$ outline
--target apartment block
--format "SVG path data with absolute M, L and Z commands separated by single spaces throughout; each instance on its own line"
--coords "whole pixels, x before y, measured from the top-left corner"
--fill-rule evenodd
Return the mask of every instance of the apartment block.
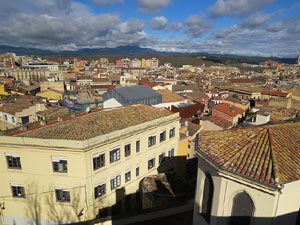
M 9 70 L 9 75 L 13 77 L 14 77 L 15 80 L 20 81 L 26 80 L 31 81 L 37 81 L 35 82 L 41 81 L 45 81 L 49 75 L 49 70 L 46 68 L 42 68 L 25 66 L 23 67 L 16 68 Z
M 20 131 L 4 136 L 0 136 L 0 201 L 5 203 L 4 217 L 5 224 L 26 224 L 37 221 L 41 224 L 54 224 L 84 221 L 96 218 L 102 209 L 118 205 L 121 209 L 134 207 L 136 193 L 139 189 L 139 183 L 143 177 L 156 174 L 159 165 L 160 155 L 172 157 L 177 155 L 179 138 L 179 114 L 145 105 L 135 105 L 97 111 L 86 113 L 26 131 Z

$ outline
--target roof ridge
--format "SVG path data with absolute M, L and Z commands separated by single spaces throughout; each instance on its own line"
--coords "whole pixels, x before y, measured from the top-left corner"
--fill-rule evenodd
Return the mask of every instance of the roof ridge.
M 268 126 L 267 129 L 269 137 L 269 141 L 270 155 L 272 162 L 272 172 L 274 176 L 274 180 L 275 184 L 279 184 L 280 182 L 279 177 L 278 166 L 278 162 L 275 156 L 274 152 L 272 148 L 273 142 L 273 136 L 271 132 L 270 133 L 270 129 Z

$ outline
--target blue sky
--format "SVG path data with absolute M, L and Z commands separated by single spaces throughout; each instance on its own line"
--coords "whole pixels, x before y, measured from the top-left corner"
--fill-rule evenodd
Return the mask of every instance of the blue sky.
M 230 54 L 267 56 L 294 57 L 300 53 L 300 1 L 294 0 L 180 0 L 77 0 L 0 0 L 0 45 L 6 45 L 32 47 L 57 50 L 75 50 L 81 48 L 115 47 L 125 45 L 136 45 L 166 51 L 219 53 Z

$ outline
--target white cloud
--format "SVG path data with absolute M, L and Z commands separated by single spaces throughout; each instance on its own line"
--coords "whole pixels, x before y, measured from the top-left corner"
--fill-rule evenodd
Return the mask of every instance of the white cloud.
M 159 12 L 162 8 L 166 8 L 170 3 L 171 5 L 171 0 L 136 0 L 142 12 L 152 14 L 150 13 L 155 13 Z
M 156 17 L 152 18 L 151 22 L 150 23 L 150 27 L 151 25 L 152 29 L 161 30 L 165 28 L 168 22 L 167 18 L 162 16 L 160 17 Z
M 132 19 L 126 22 L 121 23 L 120 25 L 120 29 L 121 33 L 131 34 L 134 33 L 143 31 L 145 28 L 144 22 L 143 24 L 139 19 Z
M 225 45 L 219 50 L 223 49 L 225 52 L 235 54 L 237 54 L 233 52 L 239 52 L 239 54 L 252 55 L 292 56 L 297 54 L 300 50 L 299 42 L 300 40 L 300 30 L 297 32 L 297 27 L 300 23 L 300 17 L 291 17 L 291 18 L 280 21 L 273 23 L 262 22 L 259 26 L 253 27 L 250 29 L 247 27 L 237 24 L 231 27 L 220 29 L 217 30 L 212 38 L 222 42 Z
M 269 14 L 255 13 L 253 14 L 249 17 L 244 22 L 240 23 L 241 26 L 245 28 L 253 28 L 263 26 L 268 20 L 277 15 L 281 13 L 279 10 L 278 12 L 270 13 Z
M 207 9 L 208 13 L 209 11 L 213 17 L 230 16 L 234 16 L 238 15 L 239 16 L 248 15 L 254 12 L 257 12 L 269 5 L 273 3 L 276 0 L 217 0 L 217 1 L 214 5 Z
M 208 31 L 214 26 L 213 23 L 205 20 L 205 16 L 203 15 L 192 15 L 194 14 L 190 15 L 189 16 L 184 23 L 185 29 L 185 33 L 189 35 L 189 36 L 193 38 L 197 38 L 202 37 L 203 33 Z

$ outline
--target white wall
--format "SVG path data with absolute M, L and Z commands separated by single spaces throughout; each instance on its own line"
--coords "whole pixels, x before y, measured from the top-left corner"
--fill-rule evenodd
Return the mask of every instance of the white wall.
M 112 99 L 109 99 L 103 102 L 103 107 L 104 109 L 109 108 L 113 108 L 117 107 L 122 106 L 122 104 L 118 102 L 115 98 L 110 98 Z

